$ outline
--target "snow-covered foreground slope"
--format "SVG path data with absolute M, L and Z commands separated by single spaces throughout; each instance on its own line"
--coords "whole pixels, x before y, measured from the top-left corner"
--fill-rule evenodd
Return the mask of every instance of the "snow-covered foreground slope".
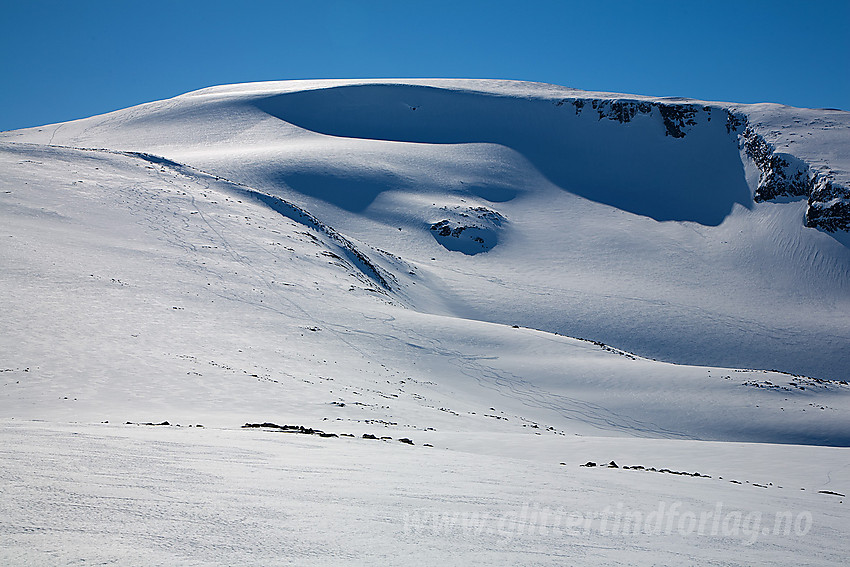
M 801 446 L 579 438 L 524 444 L 527 452 L 521 457 L 502 457 L 369 439 L 329 438 L 258 431 L 101 425 L 61 425 L 6 423 L 0 431 L 0 513 L 0 560 L 6 565 L 118 564 L 123 565 L 565 565 L 841 565 L 848 555 L 846 499 L 826 492 L 848 484 L 847 450 Z M 621 468 L 623 464 L 701 473 L 699 477 Z M 614 459 L 620 468 L 578 467 L 577 460 Z
M 631 98 L 521 83 L 424 80 L 407 84 L 277 83 L 221 87 L 81 121 L 0 134 L 0 413 L 2 428 L 0 556 L 6 563 L 237 564 L 429 563 L 449 553 L 458 563 L 561 564 L 570 557 L 591 563 L 702 564 L 807 562 L 827 565 L 846 555 L 848 470 L 850 438 L 848 233 L 840 228 L 847 163 L 847 113 Z M 609 526 L 623 509 L 648 514 L 662 505 L 671 524 L 636 534 Z M 536 507 L 561 518 L 592 518 L 580 535 L 551 519 L 511 519 Z M 325 437 L 239 427 L 265 421 L 354 436 Z M 611 461 L 707 476 L 580 466 Z M 688 529 L 690 516 L 713 511 L 729 525 Z M 486 515 L 489 523 L 443 528 L 467 514 Z M 800 529 L 774 529 L 775 515 L 787 511 Z

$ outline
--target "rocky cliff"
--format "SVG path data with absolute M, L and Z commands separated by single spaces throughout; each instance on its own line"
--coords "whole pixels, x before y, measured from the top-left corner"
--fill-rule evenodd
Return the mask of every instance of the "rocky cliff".
M 850 230 L 850 188 L 834 180 L 834 174 L 829 168 L 816 171 L 805 161 L 792 154 L 778 151 L 750 122 L 746 114 L 726 108 L 707 105 L 684 103 L 667 103 L 655 101 L 577 98 L 557 100 L 556 106 L 573 105 L 577 116 L 587 109 L 597 112 L 599 120 L 605 119 L 625 124 L 630 122 L 638 115 L 655 115 L 664 125 L 665 135 L 678 139 L 685 138 L 690 129 L 705 121 L 710 123 L 713 115 L 722 114 L 726 122 L 727 131 L 737 137 L 742 153 L 755 164 L 759 171 L 758 183 L 753 192 L 753 201 L 758 202 L 771 201 L 783 198 L 806 198 L 808 202 L 805 218 L 805 226 L 830 232 Z

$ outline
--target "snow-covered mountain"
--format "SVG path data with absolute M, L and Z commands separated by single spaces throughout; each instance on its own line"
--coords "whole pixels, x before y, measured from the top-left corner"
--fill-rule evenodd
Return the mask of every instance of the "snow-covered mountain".
M 592 93 L 539 84 L 457 80 L 390 82 L 284 82 L 217 87 L 85 120 L 3 134 L 3 141 L 150 153 L 287 201 L 363 245 L 363 254 L 375 247 L 402 258 L 432 280 L 412 291 L 406 268 L 390 271 L 399 280 L 391 294 L 420 311 L 521 326 L 602 341 L 645 356 L 678 363 L 770 368 L 828 379 L 847 379 L 850 299 L 847 229 L 850 218 L 850 114 L 840 111 L 796 109 L 774 105 L 734 105 Z
M 711 471 L 712 485 L 662 481 L 633 506 L 653 510 L 658 498 L 738 501 L 748 510 L 817 509 L 812 545 L 763 534 L 777 556 L 836 558 L 822 544 L 841 538 L 842 504 L 806 499 L 818 488 L 841 494 L 850 482 L 847 449 L 850 433 L 850 112 L 584 92 L 552 85 L 482 80 L 281 81 L 217 87 L 82 120 L 0 134 L 0 411 L 7 447 L 0 479 L 20 479 L 38 454 L 62 453 L 39 481 L 50 485 L 71 474 L 77 460 L 67 422 L 81 423 L 80 450 L 110 461 L 109 471 L 123 470 L 127 442 L 142 454 L 171 463 L 155 443 L 194 456 L 191 475 L 223 470 L 205 498 L 237 498 L 224 487 L 238 479 L 254 499 L 261 488 L 223 456 L 234 452 L 278 468 L 267 440 L 276 427 L 240 432 L 242 423 L 299 424 L 304 430 L 409 439 L 416 447 L 313 435 L 281 449 L 304 468 L 318 449 L 374 458 L 372 465 L 325 462 L 334 496 L 301 510 L 314 520 L 351 495 L 343 478 L 380 473 L 391 483 L 460 463 L 453 490 L 486 498 L 469 479 L 487 470 L 505 480 L 536 463 L 546 487 L 569 481 L 587 495 L 572 504 L 586 509 L 611 489 L 583 461 L 627 458 L 635 465 Z M 675 563 L 693 541 L 672 545 L 666 534 L 594 557 L 609 563 L 648 549 L 647 563 Z M 809 489 L 798 496 L 766 490 L 762 498 L 716 479 L 724 474 L 765 479 L 790 459 L 797 463 L 770 480 Z M 406 506 L 410 493 L 400 488 L 402 501 L 374 494 L 352 503 L 351 515 L 369 508 L 426 511 L 425 521 L 446 510 Z M 18 531 L 11 521 L 0 532 L 13 540 L 6 559 L 40 562 L 27 543 L 45 541 Z M 7 516 L 31 522 L 21 503 L 40 499 L 31 481 L 0 499 Z M 313 563 L 327 564 L 333 556 L 373 562 L 393 554 L 348 544 L 352 555 L 325 549 Z M 529 493 L 488 503 L 490 512 L 534 498 L 565 496 L 529 488 Z M 704 560 L 735 557 L 724 542 L 690 555 Z M 118 489 L 109 481 L 91 481 L 92 507 Z M 654 483 L 637 474 L 612 481 L 638 493 Z M 203 432 L 137 426 L 164 422 L 205 425 Z M 203 548 L 203 564 L 246 561 Z M 524 540 L 523 546 L 546 548 L 545 561 L 557 562 L 556 543 Z M 458 539 L 453 549 L 471 565 L 475 546 Z M 163 547 L 150 543 L 144 564 L 161 560 Z M 516 482 L 492 480 L 498 494 L 510 494 Z M 167 484 L 177 497 L 190 498 L 191 487 Z M 328 542 L 302 534 L 307 550 Z M 278 493 L 270 505 L 281 514 L 287 499 Z M 247 537 L 283 537 L 274 527 Z M 381 531 L 383 519 L 371 515 L 367 524 Z M 445 543 L 438 529 L 426 541 Z M 170 528 L 158 523 L 151 541 Z M 85 557 L 114 560 L 107 551 Z M 754 550 L 747 563 L 767 557 Z M 350 525 L 344 513 L 334 525 Z

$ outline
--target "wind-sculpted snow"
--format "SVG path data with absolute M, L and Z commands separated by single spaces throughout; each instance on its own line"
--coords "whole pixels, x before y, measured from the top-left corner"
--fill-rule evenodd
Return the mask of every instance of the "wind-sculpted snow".
M 378 267 L 348 239 L 329 227 L 301 208 L 278 197 L 272 196 L 238 183 L 234 183 L 220 177 L 214 176 L 179 163 L 151 154 L 136 152 L 121 152 L 126 155 L 139 158 L 152 163 L 169 167 L 183 174 L 193 175 L 202 178 L 212 178 L 224 185 L 231 188 L 233 192 L 261 202 L 282 215 L 295 221 L 306 225 L 328 236 L 339 245 L 344 255 L 369 277 L 373 279 L 383 288 L 390 290 L 392 286 L 388 280 L 393 277 Z
M 725 129 L 725 110 L 706 106 L 681 111 L 679 106 L 625 101 L 587 101 L 600 114 L 582 113 L 580 105 L 564 105 L 564 100 L 528 99 L 447 90 L 415 85 L 356 85 L 294 92 L 256 100 L 255 106 L 277 118 L 315 132 L 342 137 L 426 144 L 497 144 L 511 148 L 530 161 L 546 178 L 565 190 L 593 200 L 659 220 L 693 221 L 708 225 L 720 224 L 736 203 L 746 205 L 750 199 L 735 140 Z M 372 188 L 392 189 L 392 180 L 372 179 Z M 297 189 L 303 182 L 294 174 L 282 177 Z M 691 132 L 686 143 L 685 132 Z

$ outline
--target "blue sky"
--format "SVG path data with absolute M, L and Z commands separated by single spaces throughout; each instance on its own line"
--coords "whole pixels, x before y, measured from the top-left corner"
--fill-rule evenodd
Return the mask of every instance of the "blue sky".
M 0 0 L 0 131 L 81 118 L 218 84 L 304 78 L 426 77 L 506 78 L 554 83 L 583 89 L 742 102 L 778 102 L 796 106 L 850 108 L 850 0 L 768 1 L 560 1 L 329 1 L 227 2 L 212 0 L 76 1 Z

